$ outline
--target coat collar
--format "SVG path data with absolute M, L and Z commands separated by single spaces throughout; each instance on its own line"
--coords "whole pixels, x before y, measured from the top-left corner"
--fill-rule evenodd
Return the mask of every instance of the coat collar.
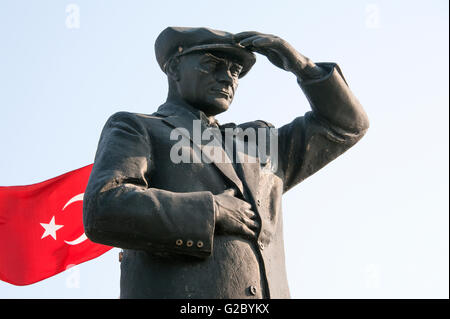
M 218 127 L 220 123 L 213 117 L 209 117 L 202 111 L 197 109 L 186 103 L 181 104 L 177 104 L 169 102 L 166 102 L 158 108 L 156 114 L 164 116 L 181 116 L 191 118 L 194 120 L 201 120 L 205 126 Z

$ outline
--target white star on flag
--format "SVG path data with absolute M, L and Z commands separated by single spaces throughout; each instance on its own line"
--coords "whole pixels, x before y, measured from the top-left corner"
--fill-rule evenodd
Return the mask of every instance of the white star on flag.
M 63 225 L 56 225 L 55 222 L 55 216 L 53 216 L 51 220 L 48 224 L 42 223 L 39 224 L 45 229 L 45 230 L 41 238 L 42 239 L 50 235 L 51 236 L 56 240 L 56 231 L 63 227 Z

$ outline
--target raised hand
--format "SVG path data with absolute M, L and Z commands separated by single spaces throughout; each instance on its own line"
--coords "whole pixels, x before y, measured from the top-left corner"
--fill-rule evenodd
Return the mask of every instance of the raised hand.
M 277 36 L 269 34 L 265 34 L 253 31 L 247 31 L 236 34 L 234 38 L 240 45 L 250 50 L 266 56 L 272 64 L 280 68 L 294 73 L 298 77 L 303 78 L 319 78 L 324 75 L 324 71 L 319 67 L 315 65 L 312 61 L 295 50 L 288 42 Z

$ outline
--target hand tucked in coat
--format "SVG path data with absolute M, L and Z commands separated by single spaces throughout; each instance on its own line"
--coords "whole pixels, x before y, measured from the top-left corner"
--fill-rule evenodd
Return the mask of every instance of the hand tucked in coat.
M 259 227 L 256 214 L 250 209 L 251 205 L 245 201 L 235 197 L 235 189 L 227 189 L 222 194 L 214 195 L 215 215 L 215 228 L 218 233 L 233 235 L 242 235 L 249 238 L 256 238 L 256 233 Z

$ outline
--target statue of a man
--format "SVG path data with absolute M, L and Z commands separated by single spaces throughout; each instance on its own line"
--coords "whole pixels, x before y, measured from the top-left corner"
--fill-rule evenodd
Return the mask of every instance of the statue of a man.
M 84 222 L 86 234 L 92 241 L 125 249 L 121 265 L 121 298 L 289 298 L 289 292 L 286 275 L 282 227 L 281 196 L 287 191 L 340 155 L 362 138 L 369 125 L 367 117 L 360 104 L 351 92 L 338 66 L 332 63 L 314 63 L 299 53 L 288 43 L 277 36 L 255 32 L 244 32 L 236 34 L 204 28 L 169 27 L 160 34 L 155 43 L 156 59 L 168 78 L 169 89 L 167 101 L 150 115 L 120 112 L 111 116 L 101 134 L 94 165 L 84 197 Z M 232 101 L 240 78 L 248 72 L 255 62 L 255 52 L 265 55 L 275 66 L 295 74 L 299 84 L 310 103 L 312 110 L 277 129 L 267 122 L 259 120 L 238 125 L 231 123 L 220 125 L 213 117 L 227 110 Z M 276 149 L 268 154 L 259 152 L 261 144 L 275 141 Z M 212 139 L 221 141 L 208 149 L 202 135 L 209 130 Z M 281 92 L 267 92 L 264 94 L 281 94 Z M 241 134 L 253 130 L 254 134 Z

